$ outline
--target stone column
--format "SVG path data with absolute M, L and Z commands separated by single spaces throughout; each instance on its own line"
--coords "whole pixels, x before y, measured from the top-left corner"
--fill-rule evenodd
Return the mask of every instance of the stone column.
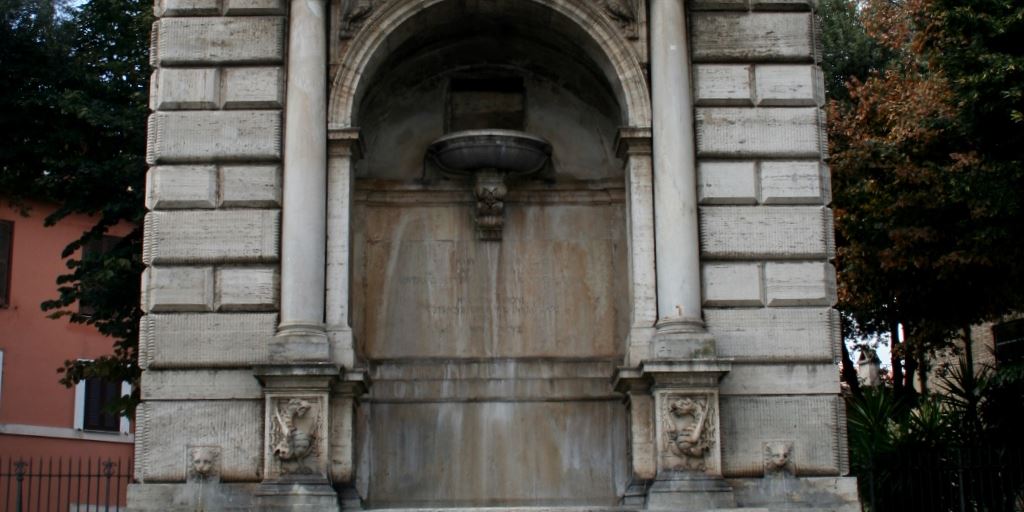
M 325 257 L 326 246 L 327 94 L 327 54 L 325 0 L 291 0 L 287 69 L 287 99 L 285 119 L 281 283 L 281 311 L 277 338 L 271 348 L 271 359 L 279 361 L 329 361 L 329 352 L 324 323 Z
M 697 207 L 694 120 L 686 19 L 683 0 L 652 0 L 650 20 L 651 71 L 653 123 L 654 197 L 658 311 L 657 332 L 652 356 L 668 358 L 697 358 L 713 356 L 714 348 L 713 341 L 704 329 L 701 312 L 701 293 Z

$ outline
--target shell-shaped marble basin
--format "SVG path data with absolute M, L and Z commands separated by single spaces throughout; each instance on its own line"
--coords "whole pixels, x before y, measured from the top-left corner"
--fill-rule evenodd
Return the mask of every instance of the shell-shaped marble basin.
M 512 130 L 490 129 L 453 132 L 434 141 L 428 148 L 428 154 L 446 173 L 460 175 L 470 175 L 478 171 L 497 171 L 510 175 L 527 175 L 540 171 L 551 155 L 551 145 L 543 139 L 526 133 Z

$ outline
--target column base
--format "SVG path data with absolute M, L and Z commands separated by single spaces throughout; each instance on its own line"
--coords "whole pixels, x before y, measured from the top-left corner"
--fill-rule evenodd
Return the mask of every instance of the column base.
M 704 474 L 671 473 L 659 477 L 651 486 L 648 492 L 646 509 L 651 510 L 706 510 L 735 509 L 737 504 L 732 487 L 722 478 Z
M 294 477 L 283 478 L 264 482 L 255 490 L 255 509 L 259 512 L 316 511 L 340 511 L 338 495 L 325 478 L 316 477 L 310 478 Z
M 685 318 L 659 319 L 652 344 L 651 357 L 657 359 L 714 359 L 716 355 L 716 346 L 714 338 L 705 328 L 703 322 L 699 319 Z
M 324 324 L 295 324 L 281 324 L 278 329 L 278 334 L 270 341 L 268 349 L 270 362 L 330 362 L 330 345 Z

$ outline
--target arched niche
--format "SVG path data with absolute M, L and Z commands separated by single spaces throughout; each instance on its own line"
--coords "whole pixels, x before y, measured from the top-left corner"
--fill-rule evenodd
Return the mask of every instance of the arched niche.
M 654 320 L 653 214 L 650 202 L 651 168 L 649 149 L 650 104 L 644 72 L 628 40 L 594 3 L 581 0 L 538 0 L 473 2 L 460 0 L 429 0 L 413 4 L 387 5 L 345 47 L 330 89 L 329 123 L 333 148 L 329 168 L 327 320 L 336 360 L 347 365 L 356 360 L 348 329 L 351 318 L 350 280 L 352 273 L 350 247 L 353 177 L 397 178 L 423 171 L 422 146 L 444 131 L 438 109 L 444 108 L 443 100 L 425 104 L 409 103 L 408 108 L 433 119 L 426 129 L 377 129 L 389 121 L 383 117 L 402 109 L 401 101 L 391 91 L 434 88 L 436 94 L 454 76 L 472 75 L 475 70 L 506 71 L 526 77 L 534 102 L 543 99 L 547 91 L 569 92 L 570 102 L 559 104 L 557 94 L 545 98 L 554 106 L 584 117 L 566 130 L 555 129 L 540 116 L 529 117 L 527 131 L 537 130 L 556 146 L 552 163 L 545 177 L 617 180 L 622 186 L 624 242 L 615 249 L 622 252 L 626 285 L 615 307 L 616 315 L 625 317 L 626 327 L 616 318 L 617 349 L 603 354 L 621 356 L 621 346 L 644 347 Z M 565 147 L 591 145 L 586 158 L 565 158 L 572 153 Z M 360 162 L 358 148 L 366 148 L 366 158 Z M 428 170 L 426 178 L 437 177 Z
M 327 305 L 328 325 L 341 363 L 369 361 L 373 384 L 355 426 L 360 452 L 356 474 L 360 494 L 371 507 L 410 506 L 417 503 L 453 506 L 531 506 L 560 503 L 608 506 L 618 503 L 627 481 L 626 410 L 608 383 L 614 368 L 628 358 L 637 331 L 653 327 L 653 253 L 649 142 L 650 109 L 642 69 L 625 39 L 592 2 L 580 0 L 430 1 L 384 7 L 349 41 L 331 88 Z M 478 241 L 473 228 L 474 195 L 468 182 L 445 178 L 422 159 L 429 143 L 446 132 L 446 111 L 453 80 L 521 80 L 526 104 L 523 131 L 547 138 L 555 148 L 553 162 L 539 177 L 510 184 L 504 239 L 500 242 Z M 343 333 L 351 320 L 356 346 L 346 347 Z

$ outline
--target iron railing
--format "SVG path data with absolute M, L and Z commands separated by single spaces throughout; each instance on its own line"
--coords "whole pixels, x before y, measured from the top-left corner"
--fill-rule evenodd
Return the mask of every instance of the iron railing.
M 980 445 L 943 450 L 938 449 L 906 451 L 873 458 L 870 464 L 855 471 L 859 480 L 861 500 L 864 512 L 1024 512 L 1024 449 Z
M 0 504 L 5 512 L 120 512 L 126 509 L 127 485 L 131 482 L 133 471 L 131 459 L 57 458 L 0 458 Z

